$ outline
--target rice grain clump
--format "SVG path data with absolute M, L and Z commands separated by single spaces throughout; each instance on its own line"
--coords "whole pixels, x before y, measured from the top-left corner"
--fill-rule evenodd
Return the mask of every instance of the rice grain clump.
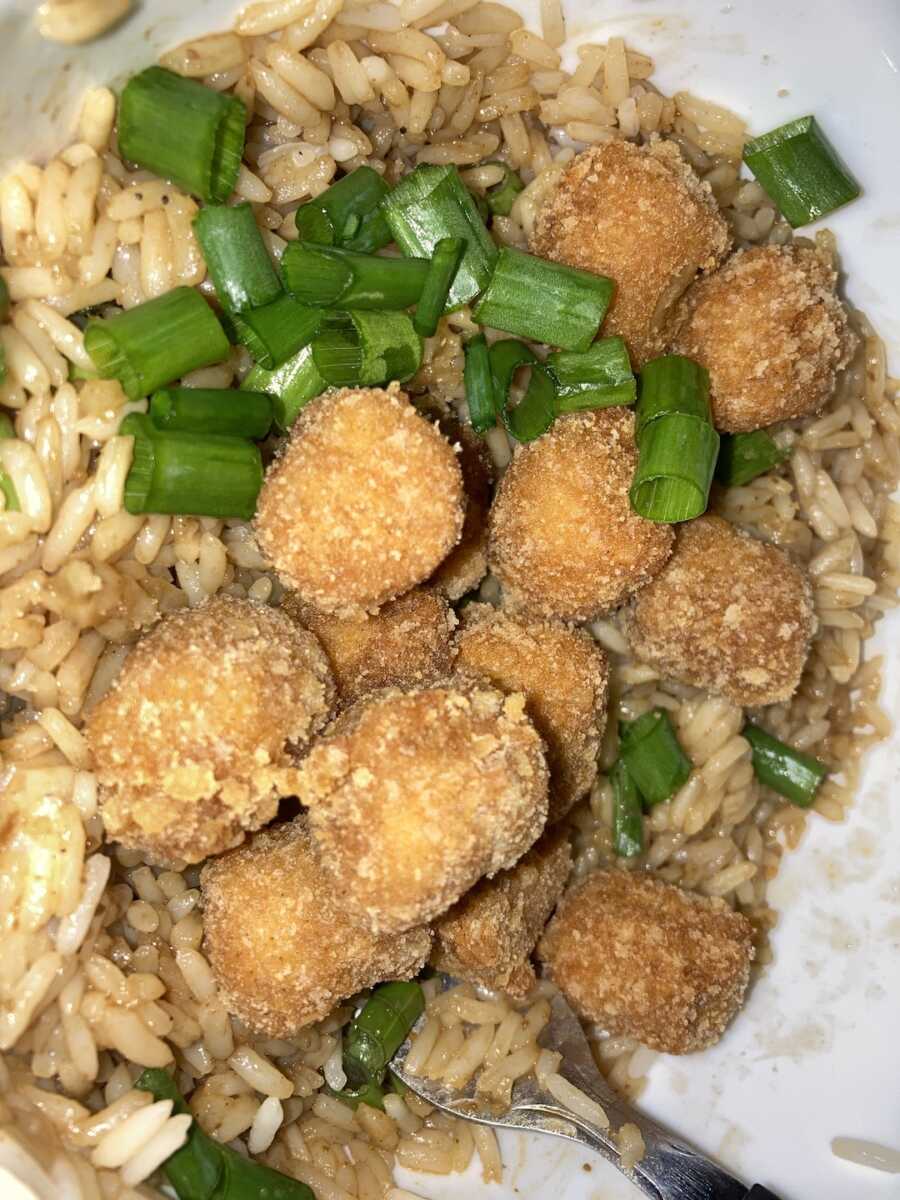
M 547 770 L 539 736 L 525 715 L 523 698 L 459 680 L 406 693 L 390 689 L 357 703 L 332 725 L 301 766 L 297 795 L 310 810 L 311 831 L 323 865 L 348 905 L 375 933 L 399 932 L 440 915 L 482 876 L 512 866 L 539 836 L 547 816 Z
M 723 695 L 739 705 L 753 707 L 788 701 L 797 689 L 817 625 L 809 579 L 782 550 L 761 541 L 719 517 L 710 514 L 678 526 L 673 554 L 659 575 L 634 597 L 625 614 L 625 633 L 633 653 L 672 678 Z
M 588 148 L 569 164 L 558 186 L 537 216 L 530 247 L 536 255 L 611 277 L 617 288 L 604 324 L 604 333 L 624 336 L 636 368 L 664 350 L 664 322 L 673 304 L 699 271 L 712 271 L 730 247 L 729 231 L 708 184 L 702 183 L 674 143 L 655 139 L 645 146 L 615 140 Z
M 670 554 L 674 535 L 669 527 L 646 520 L 632 511 L 628 495 L 637 463 L 633 413 L 621 407 L 559 417 L 549 432 L 518 450 L 498 489 L 490 518 L 489 564 L 504 590 L 504 605 L 514 610 L 565 620 L 589 620 L 615 608 L 658 573 Z
M 427 958 L 432 938 L 424 926 L 392 937 L 378 937 L 347 918 L 343 897 L 318 862 L 303 818 L 258 832 L 249 843 L 208 863 L 201 872 L 206 949 L 225 1007 L 255 1032 L 277 1038 L 293 1037 L 303 1027 L 325 1018 L 340 1001 L 385 979 L 410 978 L 418 973 Z
M 196 862 L 240 843 L 245 832 L 259 828 L 274 817 L 279 796 L 290 792 L 291 750 L 303 747 L 324 724 L 332 704 L 334 689 L 325 655 L 314 636 L 296 626 L 286 615 L 251 601 L 220 595 L 197 609 L 179 611 L 165 618 L 133 648 L 119 677 L 88 718 L 86 732 L 101 789 L 101 807 L 108 836 L 157 860 Z
M 507 692 L 522 692 L 526 701 L 526 711 L 544 740 L 550 774 L 549 823 L 560 819 L 590 790 L 597 773 L 597 758 L 605 727 L 608 690 L 608 665 L 605 653 L 587 633 L 560 623 L 515 616 L 482 604 L 469 604 L 463 611 L 463 624 L 456 638 L 456 667 L 464 674 L 473 675 Z
M 683 298 L 675 314 L 674 349 L 704 365 L 710 373 L 710 400 L 715 426 L 729 432 L 748 431 L 818 412 L 834 392 L 837 371 L 848 365 L 856 341 L 837 293 L 837 270 L 818 250 L 793 246 L 761 246 L 737 252 L 719 271 L 694 283 Z
M 314 633 L 325 649 L 337 687 L 338 701 L 346 707 L 370 692 L 389 687 L 404 689 L 424 686 L 447 676 L 452 668 L 451 638 L 458 620 L 441 595 L 429 588 L 417 588 L 390 602 L 373 615 L 342 617 L 325 613 L 303 602 L 293 593 L 286 594 L 281 605 L 289 615 Z
M 516 997 L 526 996 L 537 983 L 530 956 L 564 888 L 572 867 L 572 857 L 567 834 L 559 829 L 545 835 L 513 868 L 502 872 L 490 880 L 483 880 L 437 921 L 433 928 L 435 939 L 431 960 L 435 968 L 494 991 L 504 991 Z
M 295 589 L 305 601 L 327 612 L 350 616 L 372 611 L 426 579 L 459 541 L 463 523 L 464 505 L 461 472 L 452 448 L 433 425 L 417 413 L 395 383 L 387 389 L 344 390 L 327 394 L 307 405 L 295 424 L 288 443 L 269 470 L 258 500 L 256 523 L 261 549 L 268 555 L 285 584 Z
M 715 1045 L 742 1003 L 754 954 L 752 922 L 730 909 L 722 899 L 701 897 L 647 875 L 607 869 L 588 876 L 564 897 L 537 950 L 553 981 L 583 1019 L 600 1025 L 611 1034 L 634 1037 L 652 1048 L 672 1054 L 686 1054 Z

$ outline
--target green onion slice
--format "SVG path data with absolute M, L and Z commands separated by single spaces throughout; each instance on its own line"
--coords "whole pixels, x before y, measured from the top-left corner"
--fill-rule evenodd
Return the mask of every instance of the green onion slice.
M 276 299 L 283 291 L 281 283 L 256 224 L 251 205 L 246 203 L 233 206 L 209 206 L 202 209 L 194 220 L 193 225 L 220 303 L 229 313 L 241 313 L 248 309 L 263 307 Z
M 493 343 L 489 351 L 495 401 L 506 428 L 519 442 L 533 441 L 549 428 L 555 416 L 555 382 L 552 375 L 525 343 L 514 339 L 504 339 Z M 509 394 L 515 372 L 522 367 L 530 367 L 530 378 L 526 391 L 517 405 L 509 405 Z
M 813 116 L 809 115 L 779 127 L 746 143 L 743 156 L 745 162 L 793 228 L 803 226 L 826 215 L 858 197 L 861 190 L 859 184 L 841 160 Z
M 189 1128 L 188 1141 L 163 1162 L 162 1169 L 179 1200 L 308 1200 L 315 1200 L 314 1193 L 307 1185 L 249 1158 L 218 1142 L 204 1132 L 194 1118 Z M 169 1073 L 159 1068 L 150 1068 L 143 1071 L 133 1086 L 151 1094 L 155 1101 L 173 1100 L 173 1115 L 192 1115 Z
M 451 288 L 467 245 L 462 238 L 444 238 L 439 241 L 435 247 L 421 294 L 417 303 L 413 320 L 415 329 L 423 338 L 435 335 L 441 315 L 446 309 Z
M 684 785 L 691 773 L 691 763 L 680 746 L 668 712 L 661 708 L 654 708 L 633 721 L 622 724 L 620 728 L 620 759 L 648 807 L 667 800 Z
M 517 173 L 510 168 L 504 163 L 496 162 L 488 165 L 498 165 L 503 167 L 505 173 L 503 180 L 489 189 L 486 194 L 486 200 L 490 213 L 497 215 L 508 216 L 519 193 L 523 190 L 525 185 Z
M 790 457 L 791 451 L 779 447 L 769 434 L 762 429 L 750 432 L 722 436 L 715 473 L 716 481 L 727 487 L 740 487 L 775 468 Z
M 274 422 L 279 431 L 286 432 L 291 428 L 301 409 L 310 401 L 324 392 L 329 386 L 319 373 L 313 360 L 311 345 L 307 345 L 274 370 L 268 370 L 258 365 L 253 367 L 242 382 L 240 389 L 267 393 L 272 401 Z
M 265 393 L 247 390 L 182 388 L 171 388 L 158 391 L 150 398 L 149 415 L 156 428 L 165 431 L 198 434 L 218 434 L 254 439 L 264 438 L 268 434 L 273 418 L 273 398 Z
M 469 338 L 465 345 L 464 385 L 471 424 L 474 431 L 482 435 L 495 426 L 497 419 L 497 400 L 495 394 L 490 354 L 484 334 L 480 333 Z
M 657 419 L 676 413 L 690 415 L 710 423 L 709 378 L 707 370 L 690 359 L 680 355 L 670 354 L 648 361 L 641 370 L 639 396 L 636 414 L 636 436 L 639 440 L 644 430 Z
M 326 1093 L 355 1110 L 361 1103 L 384 1112 L 384 1090 L 376 1084 L 370 1083 L 357 1088 L 345 1088 L 337 1092 L 329 1087 L 325 1088 Z
M 108 319 L 89 320 L 84 337 L 85 347 L 101 377 L 118 379 L 129 398 L 135 400 L 198 368 L 223 361 L 229 354 L 228 340 L 218 320 L 200 293 L 189 287 L 178 288 Z
M 396 242 L 405 254 L 429 259 L 441 239 L 459 237 L 465 241 L 466 248 L 449 293 L 447 310 L 465 305 L 487 286 L 497 257 L 497 249 L 484 224 L 472 195 L 464 185 L 455 167 L 423 164 L 404 177 L 382 203 L 382 210 Z
M 719 449 L 719 436 L 711 424 L 693 416 L 681 413 L 672 413 L 648 426 L 639 438 L 639 460 L 629 495 L 632 509 L 642 517 L 658 523 L 673 523 L 691 520 L 707 510 L 709 494 Z
M 609 776 L 613 794 L 613 846 L 615 854 L 620 857 L 634 857 L 644 850 L 644 835 L 641 798 L 633 780 L 623 760 L 619 757 L 611 770 Z
M 244 146 L 246 111 L 240 100 L 159 67 L 151 67 L 130 79 L 121 96 L 118 115 L 118 146 L 121 156 L 165 179 L 171 179 L 183 188 L 210 203 L 224 203 L 235 187 Z
M 295 223 L 300 238 L 305 241 L 337 246 L 364 253 L 373 253 L 392 242 L 392 233 L 380 208 L 381 202 L 390 190 L 385 180 L 369 166 L 361 166 L 330 186 L 323 194 L 297 208 L 295 216 Z
M 585 352 L 557 351 L 548 356 L 546 364 L 556 380 L 557 388 L 556 409 L 559 414 L 635 403 L 637 387 L 624 339 L 617 337 L 609 337 L 597 341 Z
M 310 306 L 381 310 L 388 309 L 395 310 L 404 309 L 418 302 L 431 265 L 422 259 L 376 256 L 305 242 L 293 242 L 285 249 L 281 264 L 287 290 L 299 301 Z
M 310 343 L 320 327 L 323 319 L 323 310 L 301 304 L 291 296 L 283 294 L 263 308 L 247 310 L 239 315 L 233 314 L 232 321 L 238 340 L 245 345 L 256 362 L 268 369 L 277 368 L 304 346 Z
M 256 500 L 264 478 L 259 448 L 249 439 L 220 435 L 160 431 L 147 414 L 131 413 L 123 420 L 118 430 L 121 435 L 134 437 L 133 462 L 125 482 L 124 503 L 128 513 L 185 514 L 224 518 L 250 519 L 255 512 Z
M 808 808 L 814 803 L 818 789 L 828 772 L 828 767 L 824 762 L 791 747 L 754 724 L 747 724 L 742 731 L 742 735 L 751 745 L 753 770 L 760 782 L 799 807 Z
M 381 1085 L 389 1063 L 424 1010 L 425 1000 L 421 986 L 415 982 L 396 981 L 383 984 L 376 988 L 344 1033 L 342 1064 L 350 1086 L 357 1089 L 371 1083 Z
M 500 249 L 493 275 L 472 314 L 479 323 L 535 341 L 574 351 L 586 351 L 594 340 L 612 297 L 614 283 L 605 277 L 538 258 L 510 247 Z
M 5 512 L 18 512 L 22 510 L 16 488 L 11 478 L 0 468 L 0 490 L 5 500 Z M 7 414 L 0 413 L 0 439 L 13 439 L 16 435 L 12 421 Z
M 321 329 L 312 344 L 313 361 L 322 378 L 331 386 L 370 386 L 394 380 L 402 382 L 411 377 L 419 368 L 422 358 L 422 340 L 416 332 L 411 319 L 405 312 L 350 310 L 344 312 L 330 312 L 325 314 Z

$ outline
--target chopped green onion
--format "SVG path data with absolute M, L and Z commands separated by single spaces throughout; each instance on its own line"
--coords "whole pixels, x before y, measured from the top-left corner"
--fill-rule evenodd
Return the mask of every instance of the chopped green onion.
M 858 197 L 861 189 L 858 183 L 841 160 L 813 116 L 809 115 L 779 127 L 746 143 L 743 156 L 745 162 L 793 228 L 802 226 L 820 218 Z
M 619 758 L 613 766 L 609 774 L 613 797 L 613 846 L 615 854 L 620 857 L 632 857 L 641 853 L 644 847 L 644 835 L 641 798 L 633 780 L 623 760 Z
M 473 192 L 472 195 L 477 211 L 482 222 L 486 225 L 490 219 L 491 213 L 486 197 L 478 193 Z
M 439 241 L 435 247 L 413 320 L 416 331 L 424 338 L 435 335 L 441 315 L 447 307 L 449 295 L 466 247 L 465 241 L 461 238 L 444 238 Z
M 21 512 L 20 502 L 13 480 L 0 468 L 0 492 L 5 500 L 5 512 Z M 16 436 L 12 420 L 5 414 L 0 414 L 0 439 L 12 439 Z
M 235 187 L 244 146 L 246 111 L 240 100 L 159 67 L 151 67 L 130 79 L 121 96 L 118 114 L 118 147 L 121 157 L 176 183 L 210 203 L 224 203 Z
M 489 350 L 495 401 L 507 429 L 520 443 L 534 440 L 549 428 L 555 416 L 555 382 L 553 377 L 525 343 L 512 339 L 504 339 L 493 343 Z M 509 394 L 514 374 L 521 367 L 531 367 L 531 374 L 527 388 L 519 403 L 513 407 L 509 403 Z
M 391 231 L 380 208 L 381 202 L 391 189 L 378 173 L 368 166 L 360 166 L 314 199 L 302 205 L 296 210 L 295 223 L 300 238 L 307 241 L 336 246 L 364 253 L 373 253 L 393 241 Z
M 320 332 L 311 345 L 313 361 L 322 378 L 331 386 L 370 386 L 394 380 L 402 382 L 414 375 L 422 362 L 422 340 L 415 331 L 411 318 L 404 312 L 352 310 L 354 311 L 326 313 Z
M 430 258 L 440 240 L 450 237 L 462 237 L 467 244 L 448 296 L 447 310 L 462 307 L 487 286 L 497 257 L 497 249 L 484 224 L 472 195 L 464 185 L 455 167 L 423 164 L 404 177 L 382 203 L 382 210 L 397 244 L 406 255 Z
M 482 435 L 495 426 L 497 419 L 497 405 L 493 382 L 492 370 L 489 351 L 484 333 L 480 333 L 468 339 L 465 345 L 464 385 L 471 424 L 474 431 Z
M 223 206 L 204 207 L 194 220 L 193 226 L 220 303 L 229 313 L 240 313 L 248 309 L 263 307 L 276 299 L 283 290 L 277 273 L 263 241 L 250 204 L 244 203 L 233 207 Z
M 273 398 L 267 394 L 248 390 L 220 389 L 171 388 L 158 391 L 150 399 L 149 416 L 158 430 L 199 434 L 218 434 L 253 439 L 265 438 L 271 426 L 273 417 Z
M 629 495 L 632 509 L 646 519 L 660 523 L 675 523 L 690 520 L 703 514 L 707 510 L 709 494 L 719 449 L 719 436 L 710 423 L 686 414 L 672 413 L 648 426 L 639 438 L 639 460 Z
M 504 163 L 493 163 L 485 165 L 498 165 L 504 168 L 504 177 L 502 181 L 489 189 L 486 195 L 487 204 L 491 213 L 497 215 L 508 216 L 518 194 L 522 192 L 525 186 L 518 174 L 513 171 Z
M 198 434 L 159 431 L 146 414 L 131 413 L 118 427 L 121 435 L 134 437 L 133 461 L 125 482 L 124 505 L 129 513 L 185 514 L 224 518 L 251 518 L 255 512 L 256 500 L 262 484 L 263 472 L 259 449 L 253 442 L 243 438 L 213 434 Z
M 190 287 L 182 286 L 113 317 L 89 321 L 84 336 L 85 347 L 101 377 L 118 379 L 129 398 L 134 400 L 146 395 L 195 369 L 223 361 L 229 354 L 228 340 L 218 320 L 200 293 Z
M 558 351 L 547 356 L 546 365 L 556 379 L 557 389 L 556 412 L 563 413 L 634 404 L 637 393 L 637 386 L 624 340 L 618 336 L 598 340 L 585 352 Z
M 97 371 L 82 367 L 72 362 L 69 362 L 67 375 L 70 382 L 77 381 L 93 380 L 100 377 Z
M 594 340 L 612 297 L 614 284 L 606 277 L 545 260 L 509 247 L 502 247 L 493 274 L 472 314 L 479 323 L 536 341 L 575 351 L 586 351 Z
M 641 368 L 639 397 L 636 415 L 636 436 L 639 440 L 644 430 L 653 422 L 674 413 L 691 415 L 710 423 L 709 376 L 707 370 L 690 359 L 680 355 L 670 354 L 649 361 Z
M 258 365 L 252 368 L 241 384 L 241 390 L 266 392 L 272 398 L 274 422 L 280 431 L 285 432 L 291 428 L 301 409 L 312 399 L 324 392 L 328 386 L 318 371 L 313 360 L 311 345 L 307 345 L 280 366 L 270 371 Z
M 825 763 L 784 743 L 754 724 L 747 724 L 742 731 L 742 735 L 751 745 L 753 770 L 760 782 L 799 807 L 808 808 L 814 803 L 818 789 L 829 770 Z
M 179 1200 L 309 1200 L 316 1200 L 313 1191 L 306 1185 L 243 1155 L 216 1141 L 201 1129 L 196 1119 L 192 1119 L 187 1141 L 163 1162 L 162 1169 Z M 172 1115 L 192 1115 L 170 1075 L 162 1069 L 151 1068 L 143 1071 L 133 1086 L 152 1095 L 155 1101 L 172 1100 Z
M 765 430 L 756 430 L 751 432 L 722 436 L 715 474 L 715 479 L 725 487 L 740 487 L 773 469 L 790 457 L 790 450 L 780 448 Z
M 284 294 L 266 306 L 233 315 L 232 321 L 238 340 L 245 345 L 256 362 L 269 370 L 278 367 L 313 339 L 320 327 L 323 319 L 323 311 L 301 304 L 291 296 Z
M 373 1083 L 380 1085 L 391 1060 L 424 1010 L 425 1000 L 421 986 L 415 982 L 394 981 L 378 986 L 345 1031 L 343 1046 L 343 1068 L 350 1086 L 356 1088 Z
M 620 733 L 620 759 L 648 807 L 667 800 L 687 781 L 691 771 L 691 764 L 678 742 L 669 714 L 665 709 L 657 708 L 649 711 L 633 721 L 621 724 Z
M 298 301 L 311 306 L 382 310 L 398 310 L 407 308 L 419 301 L 429 270 L 429 263 L 422 259 L 387 257 L 364 254 L 333 247 L 298 241 L 290 244 L 284 252 L 281 265 L 287 289 Z
M 384 1091 L 378 1084 L 369 1083 L 355 1089 L 347 1087 L 339 1091 L 326 1087 L 325 1092 L 355 1110 L 361 1103 L 384 1112 Z

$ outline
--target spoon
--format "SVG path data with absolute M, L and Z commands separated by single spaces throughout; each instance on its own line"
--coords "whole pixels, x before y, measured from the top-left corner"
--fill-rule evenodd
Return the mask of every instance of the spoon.
M 654 1200 L 779 1200 L 773 1193 L 758 1183 L 749 1188 L 713 1161 L 650 1118 L 633 1109 L 614 1092 L 598 1070 L 578 1019 L 559 993 L 551 1002 L 551 1017 L 538 1039 L 540 1046 L 563 1055 L 557 1070 L 562 1076 L 602 1106 L 610 1118 L 610 1128 L 603 1129 L 561 1105 L 530 1076 L 515 1081 L 511 1106 L 499 1116 L 476 1094 L 473 1080 L 462 1090 L 451 1089 L 436 1081 L 413 1076 L 404 1067 L 412 1043 L 409 1038 L 402 1044 L 389 1067 L 410 1090 L 430 1104 L 455 1117 L 494 1127 L 538 1132 L 563 1138 L 598 1153 L 624 1173 L 644 1195 Z M 615 1132 L 626 1121 L 639 1127 L 646 1147 L 644 1156 L 629 1170 L 622 1167 Z M 458 980 L 441 974 L 441 991 L 458 985 Z M 413 1029 L 415 1033 L 425 1021 L 424 1015 Z

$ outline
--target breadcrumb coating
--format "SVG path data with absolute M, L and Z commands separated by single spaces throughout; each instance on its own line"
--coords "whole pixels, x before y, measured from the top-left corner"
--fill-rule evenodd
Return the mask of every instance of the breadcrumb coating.
M 723 900 L 698 896 L 645 874 L 606 869 L 587 876 L 565 896 L 538 947 L 538 953 L 553 980 L 583 1020 L 598 1024 L 613 1035 L 633 1037 L 653 1048 L 671 1054 L 687 1054 L 715 1045 L 742 1004 L 754 955 L 753 927 L 746 917 L 731 910 Z
M 361 990 L 388 979 L 408 979 L 418 973 L 428 956 L 432 935 L 424 926 L 393 937 L 378 937 L 348 919 L 342 897 L 316 860 L 305 821 L 301 818 L 257 833 L 248 844 L 208 863 L 201 872 L 205 946 L 225 1007 L 256 1033 L 277 1038 L 292 1038 L 301 1028 L 327 1017 L 336 1004 Z
M 738 251 L 718 272 L 698 281 L 685 293 L 674 318 L 673 348 L 705 366 L 709 372 L 713 418 L 718 429 L 731 432 L 748 431 L 817 412 L 833 394 L 837 371 L 848 364 L 857 340 L 849 328 L 846 313 L 836 293 L 837 273 L 814 249 L 772 245 Z
M 538 615 L 578 621 L 592 619 L 620 605 L 629 595 L 647 583 L 662 568 L 671 550 L 673 535 L 669 527 L 646 520 L 631 510 L 628 494 L 637 464 L 633 412 L 618 407 L 560 417 L 546 434 L 519 449 L 498 487 L 490 517 L 489 565 L 504 588 L 504 606 Z
M 664 325 L 672 306 L 700 270 L 712 270 L 730 248 L 728 228 L 708 184 L 701 182 L 673 142 L 654 140 L 642 147 L 620 140 L 590 147 L 571 161 L 553 195 L 538 214 L 530 244 L 534 254 L 611 277 L 617 287 L 603 326 L 604 335 L 619 334 L 626 340 L 635 368 L 661 352 L 665 346 Z
M 299 599 L 296 593 L 286 593 L 281 605 L 289 615 L 314 633 L 325 649 L 337 687 L 339 703 L 345 707 L 368 693 L 388 687 L 407 689 L 429 684 L 447 676 L 452 668 L 451 639 L 458 620 L 444 598 L 430 588 L 417 588 L 381 608 L 377 614 L 352 617 L 341 617 L 324 613 Z
M 342 714 L 313 748 L 300 769 L 297 794 L 310 811 L 310 828 L 323 865 L 351 911 L 376 933 L 398 932 L 439 916 L 481 877 L 512 866 L 538 838 L 547 816 L 547 770 L 540 738 L 525 714 L 522 695 L 505 696 L 493 689 L 460 679 L 405 693 L 391 689 L 366 698 Z
M 457 451 L 463 480 L 466 502 L 465 517 L 460 541 L 435 571 L 429 582 L 453 603 L 479 585 L 487 572 L 488 517 L 494 484 L 494 469 L 483 440 L 452 416 L 444 416 L 439 421 L 439 426 L 444 435 Z
M 274 565 L 285 584 L 321 610 L 350 616 L 373 611 L 429 577 L 460 539 L 465 511 L 462 478 L 456 453 L 434 425 L 417 413 L 395 383 L 387 389 L 350 389 L 328 393 L 310 403 L 301 413 L 284 448 L 268 471 L 258 501 L 256 524 L 260 547 Z
M 788 701 L 798 686 L 817 624 L 809 578 L 783 551 L 757 539 L 720 518 L 709 514 L 678 526 L 674 552 L 662 572 L 634 598 L 625 613 L 624 631 L 635 656 L 654 665 L 669 677 L 725 696 L 738 705 L 753 707 Z
M 526 711 L 544 740 L 550 776 L 548 823 L 562 819 L 591 786 L 597 774 L 597 758 L 605 728 L 608 691 L 608 663 L 605 653 L 586 632 L 561 623 L 513 615 L 483 604 L 468 604 L 462 613 L 462 625 L 455 640 L 457 669 L 462 673 L 480 678 L 506 692 L 521 692 L 525 695 Z
M 536 982 L 530 956 L 563 891 L 572 868 L 572 856 L 567 834 L 559 829 L 546 834 L 514 867 L 499 874 L 492 880 L 483 880 L 435 923 L 431 963 L 436 969 L 494 990 L 500 990 L 517 997 L 527 994 Z
M 108 837 L 158 860 L 195 862 L 239 844 L 245 834 L 274 818 L 279 796 L 291 792 L 292 750 L 303 748 L 325 723 L 334 700 L 334 688 L 325 654 L 315 637 L 274 608 L 222 594 L 198 608 L 181 610 L 162 619 L 133 649 L 116 681 L 88 718 L 86 731 L 101 789 L 101 807 Z

